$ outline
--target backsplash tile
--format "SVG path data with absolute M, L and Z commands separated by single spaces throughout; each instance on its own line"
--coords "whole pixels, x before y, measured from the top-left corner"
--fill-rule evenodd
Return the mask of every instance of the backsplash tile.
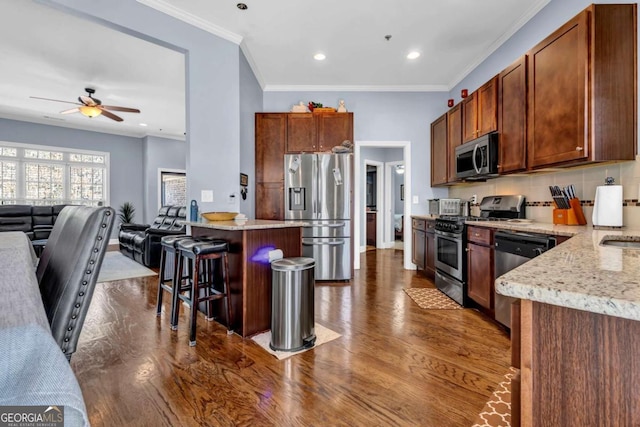
M 527 199 L 526 217 L 541 222 L 552 222 L 553 203 L 549 190 L 549 185 L 557 185 L 563 187 L 573 184 L 576 189 L 576 195 L 580 199 L 588 224 L 592 223 L 592 218 L 593 203 L 597 186 L 604 185 L 605 177 L 613 177 L 616 184 L 623 186 L 623 222 L 626 227 L 640 229 L 640 174 L 640 156 L 637 156 L 635 161 L 624 162 L 597 166 L 591 166 L 546 173 L 538 173 L 529 175 L 519 174 L 492 179 L 482 183 L 467 183 L 449 187 L 449 197 L 467 200 L 476 194 L 478 203 L 486 196 L 496 195 L 523 194 Z M 479 215 L 479 206 L 473 206 L 471 212 L 475 215 Z

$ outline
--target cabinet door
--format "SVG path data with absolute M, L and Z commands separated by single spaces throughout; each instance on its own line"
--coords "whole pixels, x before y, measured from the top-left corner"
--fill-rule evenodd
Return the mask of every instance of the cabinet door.
M 493 266 L 494 264 L 494 249 L 491 247 L 477 245 L 470 242 L 467 246 L 468 266 L 468 296 L 485 308 L 489 310 L 493 310 L 494 288 Z
M 257 113 L 255 121 L 255 144 L 256 182 L 284 182 L 284 153 L 286 137 L 286 127 L 287 117 L 286 113 Z
M 417 266 L 418 270 L 425 270 L 426 241 L 426 234 L 423 230 L 412 229 L 412 262 Z
M 478 137 L 477 110 L 477 92 L 473 92 L 466 98 L 462 100 L 463 134 L 463 143 L 474 139 Z
M 447 131 L 448 145 L 448 177 L 447 181 L 450 183 L 456 181 L 456 165 L 455 148 L 462 144 L 462 109 L 461 102 L 449 110 L 447 114 L 448 132 Z
M 286 152 L 290 153 L 313 152 L 317 151 L 316 124 L 312 113 L 289 113 L 287 116 L 287 129 Z
M 329 151 L 333 147 L 342 144 L 343 141 L 348 140 L 353 143 L 353 113 L 321 113 L 315 115 L 318 134 L 317 140 L 318 142 L 318 151 Z
M 479 88 L 477 92 L 477 127 L 478 131 L 477 136 L 478 137 L 497 130 L 498 128 L 498 111 L 497 107 L 498 103 L 498 87 L 499 85 L 498 76 L 496 76 Z
M 426 241 L 425 264 L 425 271 L 429 277 L 434 278 L 436 269 L 435 268 L 435 236 L 433 232 L 426 232 Z
M 527 59 L 526 54 L 499 74 L 499 102 L 498 100 L 500 149 L 499 158 L 499 173 L 506 173 L 526 169 L 526 95 Z
M 588 53 L 589 38 L 588 23 L 588 15 L 585 11 L 574 18 L 532 49 L 529 53 L 528 76 L 529 97 L 528 110 L 528 157 L 529 167 L 539 167 L 588 158 L 588 137 L 587 120 L 589 96 Z
M 256 204 L 255 208 L 256 212 L 256 219 L 277 220 L 284 220 L 284 183 L 256 183 Z
M 448 160 L 447 155 L 447 114 L 444 114 L 433 122 L 431 125 L 431 186 L 446 184 L 448 176 L 447 169 Z

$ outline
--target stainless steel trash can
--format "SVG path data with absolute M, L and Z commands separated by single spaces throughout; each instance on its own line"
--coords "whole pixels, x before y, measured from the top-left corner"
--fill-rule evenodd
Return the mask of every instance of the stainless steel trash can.
M 314 273 L 315 259 L 306 257 L 294 257 L 277 260 L 271 263 L 272 273 L 272 294 L 271 335 L 270 348 L 279 351 L 296 351 L 311 347 L 315 344 L 314 301 Z

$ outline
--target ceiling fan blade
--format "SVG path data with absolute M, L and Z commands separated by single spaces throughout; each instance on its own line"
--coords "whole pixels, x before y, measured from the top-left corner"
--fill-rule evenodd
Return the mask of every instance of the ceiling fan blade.
M 101 108 L 102 112 L 102 116 L 103 115 L 113 120 L 120 122 L 124 121 L 123 120 L 122 118 L 108 111 Z
M 136 113 L 140 113 L 139 109 L 123 107 L 116 106 L 102 105 L 101 104 L 100 108 L 115 111 L 125 112 Z
M 65 103 L 77 105 L 83 105 L 76 102 L 65 101 L 61 100 L 46 98 L 30 96 L 30 98 L 35 99 L 51 101 Z
M 95 106 L 100 105 L 100 101 L 91 97 L 85 96 L 79 96 L 78 98 L 80 102 L 87 106 Z
M 66 110 L 60 112 L 60 114 L 69 114 L 73 113 L 80 112 L 80 110 L 77 106 L 76 108 L 74 108 Z

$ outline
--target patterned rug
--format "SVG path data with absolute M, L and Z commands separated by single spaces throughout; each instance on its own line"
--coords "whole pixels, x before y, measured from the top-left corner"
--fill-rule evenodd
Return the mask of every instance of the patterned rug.
M 437 289 L 431 288 L 410 288 L 404 290 L 411 299 L 424 309 L 462 309 L 464 308 Z
M 511 394 L 510 387 L 512 378 L 516 375 L 517 371 L 515 368 L 510 368 L 503 381 L 498 386 L 493 394 L 481 412 L 472 427 L 510 427 L 511 423 Z

